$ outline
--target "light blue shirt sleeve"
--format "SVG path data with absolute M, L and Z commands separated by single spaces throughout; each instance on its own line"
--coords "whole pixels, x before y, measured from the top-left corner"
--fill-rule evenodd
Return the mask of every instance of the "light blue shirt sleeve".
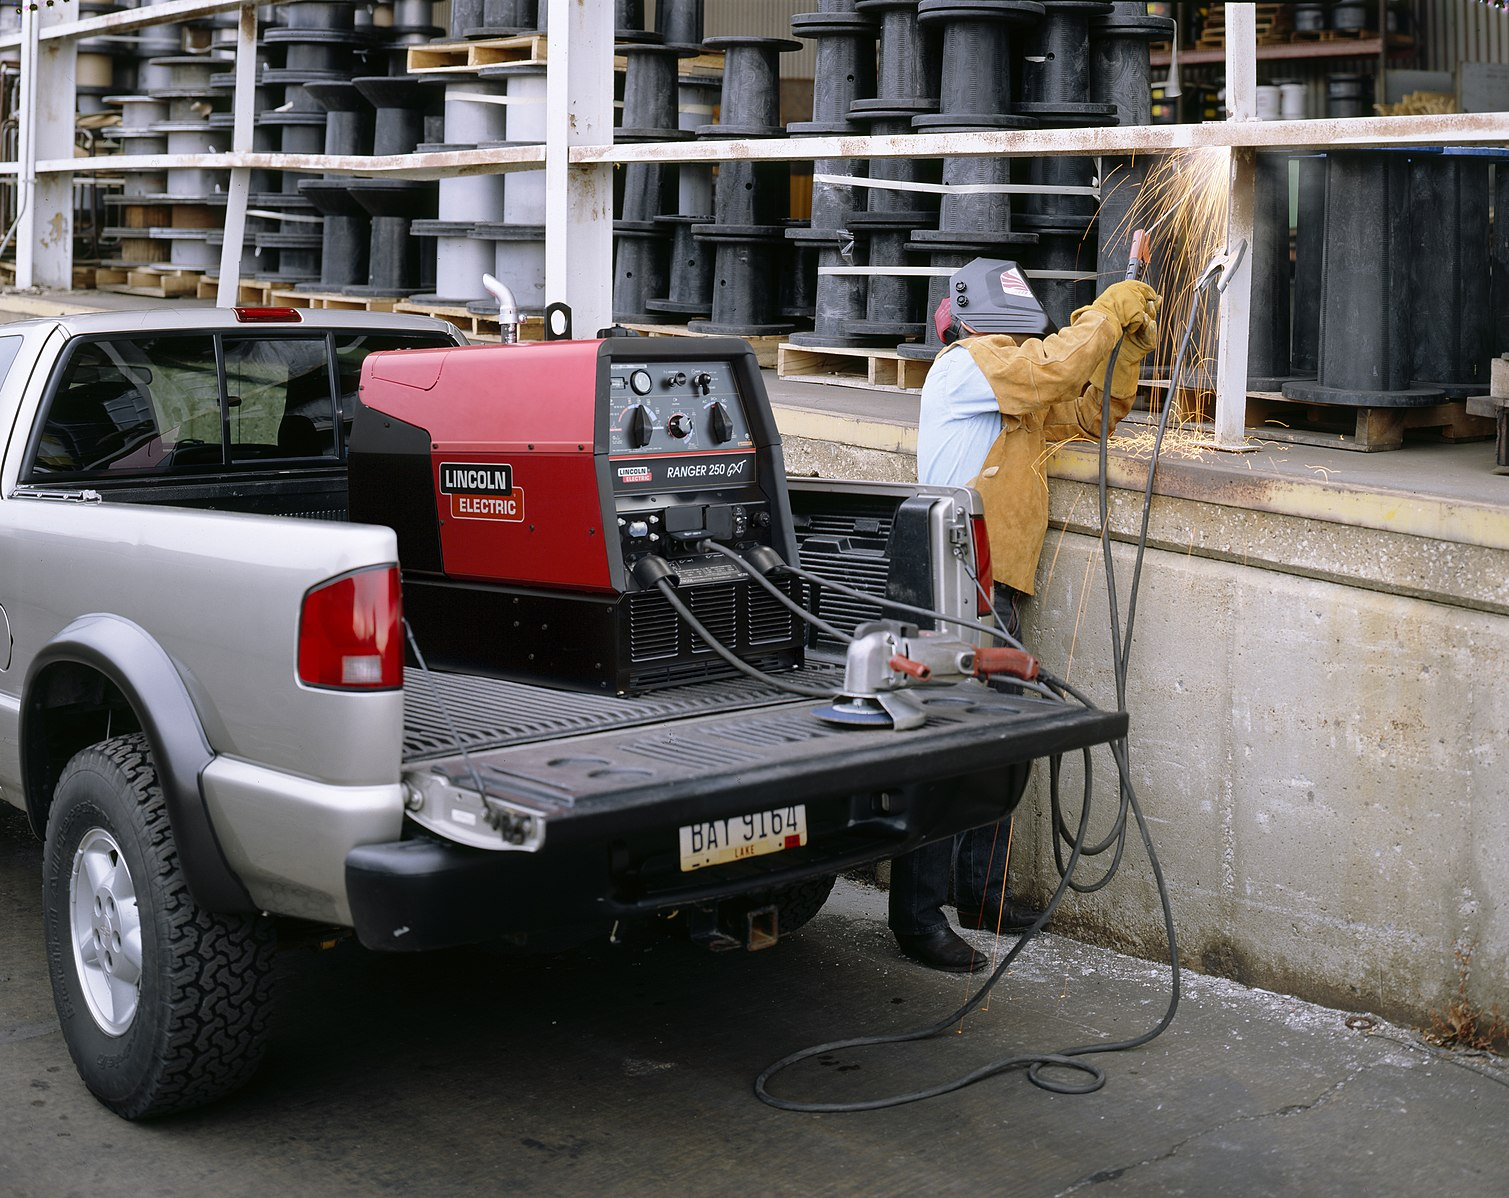
M 1001 428 L 1001 412 L 989 383 L 969 352 L 962 348 L 945 353 L 933 363 L 922 388 L 918 436 L 918 478 L 921 483 L 940 485 L 966 485 L 978 474 Z

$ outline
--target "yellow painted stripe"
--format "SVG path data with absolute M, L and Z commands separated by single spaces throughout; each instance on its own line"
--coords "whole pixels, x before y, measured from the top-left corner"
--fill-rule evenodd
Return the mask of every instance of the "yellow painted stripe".
M 810 409 L 773 404 L 773 411 L 782 436 L 830 442 L 874 450 L 916 456 L 916 427 L 871 419 L 864 419 Z

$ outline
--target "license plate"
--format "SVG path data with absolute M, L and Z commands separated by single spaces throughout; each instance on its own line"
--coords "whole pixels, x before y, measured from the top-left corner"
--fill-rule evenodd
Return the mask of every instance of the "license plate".
M 683 826 L 679 830 L 680 868 L 683 872 L 781 851 L 805 845 L 808 840 L 805 805 L 794 805 L 730 818 Z

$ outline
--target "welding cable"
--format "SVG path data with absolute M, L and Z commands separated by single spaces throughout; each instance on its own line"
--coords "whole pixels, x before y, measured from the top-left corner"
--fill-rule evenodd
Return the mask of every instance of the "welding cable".
M 1143 511 L 1129 596 L 1122 661 L 1123 673 L 1128 669 L 1141 575 L 1149 531 L 1151 506 L 1156 468 L 1160 459 L 1162 446 L 1176 394 L 1176 385 L 1186 361 L 1186 356 L 1192 341 L 1198 303 L 1191 303 L 1191 311 L 1171 373 L 1170 388 L 1160 416 L 1144 488 Z M 1201 299 L 1215 276 L 1211 276 L 1196 286 L 1196 300 Z M 1104 463 L 1101 478 L 1105 478 Z
M 709 539 L 702 543 L 706 547 L 728 558 L 784 606 L 805 621 L 834 639 L 844 643 L 851 643 L 855 638 L 822 619 L 793 600 L 776 586 L 756 567 L 734 549 Z
M 1104 1086 L 1105 1072 L 1091 1062 L 1072 1060 L 1068 1054 L 1022 1054 L 994 1061 L 965 1075 L 922 1090 L 855 1102 L 835 1103 L 802 1102 L 776 1097 L 767 1087 L 773 1076 L 800 1062 L 842 1050 L 908 1043 L 939 1037 L 953 1030 L 959 1022 L 979 1007 L 1027 945 L 1051 918 L 1069 888 L 1063 879 L 1043 911 L 997 965 L 982 985 L 964 1004 L 934 1025 L 908 1032 L 850 1038 L 817 1045 L 787 1055 L 766 1068 L 755 1080 L 754 1089 L 758 1099 L 775 1108 L 803 1113 L 844 1113 L 885 1109 L 947 1094 L 1016 1067 L 1025 1067 L 1034 1084 L 1058 1093 L 1090 1093 Z M 1090 1080 L 1075 1086 L 1043 1078 L 1032 1071 L 1051 1066 L 1071 1069 L 1087 1074 Z M 1081 818 L 1081 836 L 1088 826 L 1090 798 L 1088 791 Z
M 1197 301 L 1191 307 L 1170 377 L 1170 387 L 1162 410 L 1145 484 L 1143 510 L 1129 599 L 1127 624 L 1124 633 L 1120 623 L 1115 569 L 1111 551 L 1108 490 L 1109 406 L 1102 403 L 1098 487 L 1101 549 L 1108 596 L 1113 671 L 1118 709 L 1125 709 L 1133 626 L 1150 521 L 1153 485 L 1169 416 L 1172 410 L 1200 307 Z M 1093 893 L 1108 885 L 1119 869 L 1125 849 L 1130 809 L 1129 774 L 1121 773 L 1118 810 L 1110 831 L 1099 844 L 1084 847 L 1084 857 L 1097 857 L 1114 848 L 1113 858 L 1100 877 L 1091 882 L 1075 881 L 1072 885 L 1077 893 Z M 1054 831 L 1055 865 L 1062 871 L 1062 843 L 1071 838 L 1063 817 L 1058 778 L 1059 760 L 1050 763 L 1050 813 Z M 1123 333 L 1108 357 L 1102 396 L 1110 396 L 1114 372 L 1125 337 Z M 1129 761 L 1129 751 L 1123 739 L 1121 757 Z M 1198 289 L 1196 299 L 1202 298 L 1207 282 Z
M 809 686 L 786 680 L 750 665 L 724 646 L 695 616 L 688 605 L 682 601 L 668 578 L 659 578 L 654 584 L 686 625 L 726 662 L 740 672 L 782 691 L 804 696 L 832 700 L 842 696 L 838 690 Z
M 1126 781 L 1130 804 L 1154 877 L 1169 946 L 1171 985 L 1169 1001 L 1161 1018 L 1148 1031 L 1124 1040 L 1075 1046 L 1051 1053 L 1026 1053 L 999 1059 L 959 1077 L 924 1089 L 870 1100 L 836 1103 L 799 1102 L 774 1096 L 767 1087 L 773 1076 L 800 1062 L 844 1050 L 913 1042 L 939 1037 L 954 1029 L 960 1020 L 978 1008 L 1027 945 L 1051 919 L 1070 887 L 1070 878 L 1079 862 L 1088 826 L 1091 806 L 1089 747 L 1082 751 L 1086 759 L 1086 790 L 1071 855 L 1057 887 L 1041 915 L 1013 946 L 976 993 L 945 1019 L 929 1027 L 909 1032 L 853 1038 L 821 1044 L 788 1055 L 765 1069 L 754 1082 L 755 1095 L 769 1106 L 801 1113 L 846 1113 L 890 1108 L 946 1094 L 1015 1068 L 1024 1068 L 1030 1082 L 1049 1092 L 1067 1095 L 1092 1093 L 1102 1088 L 1106 1079 L 1104 1070 L 1084 1057 L 1133 1049 L 1150 1042 L 1169 1027 L 1181 1002 L 1181 974 L 1169 892 L 1148 825 L 1129 779 L 1129 766 L 1122 741 L 1111 746 L 1120 774 Z M 1047 683 L 1091 710 L 1095 707 L 1088 697 L 1066 682 L 1048 674 Z M 1087 1080 L 1075 1084 L 1045 1075 L 1048 1069 L 1070 1069 L 1087 1075 Z
M 1127 740 L 1121 737 L 1110 744 L 1119 779 L 1119 812 L 1113 831 L 1098 845 L 1086 847 L 1093 783 L 1091 750 L 1083 750 L 1085 770 L 1084 793 L 1078 828 L 1069 838 L 1059 798 L 1060 755 L 1051 759 L 1055 862 L 1061 879 L 1044 910 L 978 990 L 960 1009 L 935 1025 L 912 1032 L 835 1041 L 792 1053 L 767 1068 L 755 1081 L 755 1093 L 764 1103 L 781 1109 L 813 1113 L 839 1113 L 883 1109 L 939 1096 L 1021 1066 L 1031 1083 L 1057 1094 L 1090 1094 L 1105 1085 L 1105 1071 L 1082 1058 L 1141 1047 L 1167 1030 L 1176 1014 L 1182 993 L 1182 976 L 1169 892 L 1151 833 L 1131 779 Z M 842 1050 L 919 1041 L 942 1035 L 981 1004 L 1026 945 L 1046 925 L 1071 887 L 1078 892 L 1098 890 L 1118 873 L 1126 842 L 1128 812 L 1135 821 L 1155 880 L 1168 946 L 1171 975 L 1170 999 L 1160 1020 L 1143 1034 L 1121 1041 L 1074 1046 L 1055 1053 L 1023 1054 L 994 1061 L 961 1077 L 922 1090 L 865 1101 L 846 1103 L 806 1103 L 777 1098 L 767 1090 L 774 1075 L 799 1062 Z M 1125 647 L 1122 642 L 1110 545 L 1107 481 L 1109 410 L 1103 404 L 1100 446 L 1100 496 L 1101 536 L 1109 599 L 1118 708 L 1124 709 L 1132 625 L 1149 525 L 1153 477 L 1199 305 L 1193 305 L 1171 376 L 1169 395 L 1160 420 L 1144 496 L 1144 510 L 1131 589 Z M 1093 883 L 1076 883 L 1072 877 L 1082 858 L 1115 846 L 1115 856 L 1104 876 Z M 1097 707 L 1081 690 L 1046 671 L 1039 672 L 1045 687 L 1092 710 Z M 1074 1084 L 1043 1075 L 1046 1069 L 1072 1069 L 1086 1074 L 1089 1080 Z M 874 597 L 791 568 L 801 577 L 872 602 Z M 1108 358 L 1103 397 L 1110 396 L 1113 372 L 1123 343 L 1119 339 Z M 950 621 L 990 633 L 1020 647 L 1020 642 L 997 629 L 966 621 Z M 884 600 L 882 605 L 919 614 L 938 615 Z M 1072 842 L 1068 861 L 1062 860 L 1060 836 Z M 973 579 L 977 590 L 986 594 L 978 578 Z
M 1020 641 L 1001 628 L 954 616 L 938 611 L 879 597 L 867 592 L 822 577 L 795 565 L 786 564 L 783 569 L 819 587 L 836 591 L 845 595 L 895 611 L 938 620 L 961 627 L 985 633 L 1005 642 L 1009 645 L 1025 652 L 1025 648 Z

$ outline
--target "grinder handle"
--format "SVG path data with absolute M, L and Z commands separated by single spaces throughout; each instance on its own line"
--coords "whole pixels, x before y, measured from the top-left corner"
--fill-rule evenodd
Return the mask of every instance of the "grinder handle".
M 1037 660 L 1026 652 L 1008 647 L 983 647 L 975 651 L 974 673 L 978 678 L 1004 674 L 1030 682 L 1037 678 L 1039 666 Z

